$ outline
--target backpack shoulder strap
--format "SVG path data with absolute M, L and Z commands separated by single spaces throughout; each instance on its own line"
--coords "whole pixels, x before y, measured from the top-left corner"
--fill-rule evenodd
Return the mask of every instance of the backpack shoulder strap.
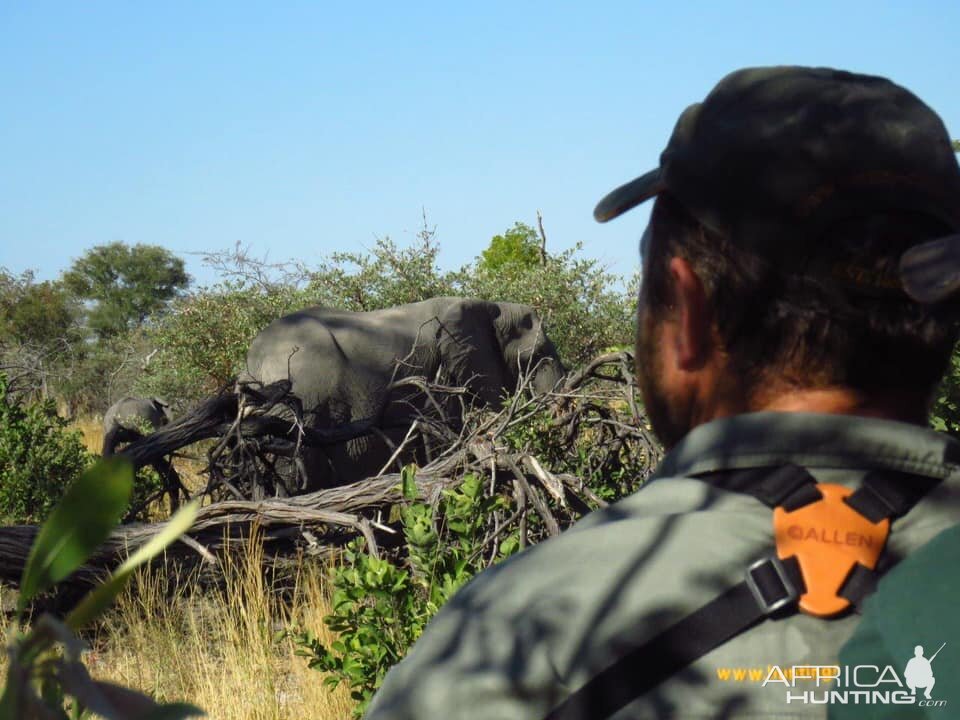
M 757 560 L 747 568 L 742 581 L 646 642 L 627 651 L 552 710 L 544 720 L 576 720 L 608 718 L 625 706 L 722 644 L 773 616 L 785 616 L 797 612 L 799 600 L 807 590 L 797 556 L 781 559 L 774 555 Z M 750 495 L 772 508 L 792 512 L 824 498 L 815 480 L 805 469 L 794 465 L 712 473 L 706 480 L 717 487 Z M 861 487 L 844 499 L 845 503 L 872 522 L 895 519 L 903 515 L 940 481 L 934 478 L 873 471 L 866 476 Z M 877 573 L 857 563 L 838 593 L 856 606 L 875 588 Z
M 622 708 L 723 643 L 749 629 L 777 612 L 795 607 L 802 588 L 799 566 L 795 559 L 782 562 L 773 556 L 752 564 L 746 571 L 745 579 L 644 644 L 628 652 L 569 696 L 547 716 L 545 720 L 579 720 L 608 718 Z

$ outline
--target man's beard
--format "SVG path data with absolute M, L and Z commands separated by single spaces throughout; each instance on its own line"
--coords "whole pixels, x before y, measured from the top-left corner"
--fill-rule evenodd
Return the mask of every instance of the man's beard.
M 657 351 L 662 334 L 659 330 L 663 327 L 652 320 L 644 309 L 640 308 L 636 349 L 636 373 L 646 413 L 654 434 L 667 451 L 672 448 L 690 431 L 690 423 L 680 419 L 677 411 L 673 408 L 662 387 L 663 367 L 662 354 Z

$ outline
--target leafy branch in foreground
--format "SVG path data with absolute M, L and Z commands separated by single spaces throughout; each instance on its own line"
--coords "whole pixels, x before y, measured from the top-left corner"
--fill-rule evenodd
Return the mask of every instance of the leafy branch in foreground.
M 113 684 L 92 679 L 81 660 L 84 645 L 74 634 L 100 616 L 112 603 L 137 567 L 151 560 L 192 525 L 199 506 L 192 502 L 175 515 L 162 531 L 128 557 L 110 577 L 84 597 L 63 621 L 44 614 L 26 631 L 16 631 L 6 646 L 9 663 L 0 701 L 0 720 L 77 720 L 94 714 L 109 720 L 174 720 L 205 714 L 189 704 L 160 705 L 147 695 Z M 29 603 L 77 570 L 107 537 L 124 515 L 133 489 L 133 469 L 125 459 L 115 458 L 101 461 L 72 484 L 37 535 L 21 579 L 16 628 L 21 626 Z
M 331 688 L 345 682 L 351 687 L 351 696 L 358 704 L 354 711 L 355 717 L 361 715 L 390 667 L 399 661 L 422 632 L 427 622 L 456 591 L 479 571 L 513 553 L 520 547 L 516 530 L 500 542 L 495 558 L 484 557 L 484 529 L 492 512 L 507 508 L 505 498 L 485 496 L 480 476 L 468 475 L 457 488 L 444 490 L 437 506 L 414 502 L 400 509 L 401 522 L 406 542 L 406 562 L 404 566 L 387 559 L 371 555 L 361 539 L 354 540 L 344 551 L 343 563 L 334 573 L 333 613 L 324 619 L 328 627 L 340 636 L 327 648 L 309 631 L 295 636 L 301 648 L 297 653 L 310 659 L 308 667 L 329 673 L 323 682 Z M 412 501 L 417 497 L 413 466 L 407 466 L 401 475 L 405 498 Z

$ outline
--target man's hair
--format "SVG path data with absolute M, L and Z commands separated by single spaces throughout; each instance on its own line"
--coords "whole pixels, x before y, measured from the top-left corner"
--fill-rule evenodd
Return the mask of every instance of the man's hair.
M 703 284 L 720 338 L 747 393 L 758 391 L 767 380 L 779 380 L 804 389 L 843 386 L 869 393 L 885 391 L 931 394 L 945 372 L 957 337 L 956 308 L 918 305 L 901 292 L 866 292 L 829 275 L 804 272 L 804 268 L 780 269 L 704 227 L 669 193 L 661 193 L 656 199 L 651 218 L 649 246 L 644 249 L 643 299 L 655 318 L 670 302 L 669 260 L 676 255 L 688 260 Z M 833 227 L 824 237 L 810 241 L 830 250 L 861 268 L 865 260 L 877 274 L 886 275 L 896 268 L 902 250 L 919 241 L 936 237 L 946 230 L 940 222 L 906 212 L 854 219 Z

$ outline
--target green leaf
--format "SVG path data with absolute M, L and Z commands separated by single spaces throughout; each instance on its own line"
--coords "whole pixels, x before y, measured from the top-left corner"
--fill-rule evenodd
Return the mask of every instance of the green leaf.
M 89 593 L 71 612 L 66 619 L 66 625 L 75 631 L 84 626 L 102 613 L 113 601 L 122 589 L 135 569 L 155 557 L 191 527 L 199 510 L 199 500 L 194 500 L 181 508 L 166 524 L 162 530 L 128 557 L 106 582 Z
M 401 471 L 401 476 L 402 492 L 405 499 L 411 500 L 415 500 L 419 494 L 415 480 L 416 466 L 411 464 L 403 467 Z
M 115 457 L 100 461 L 92 468 L 84 473 L 67 491 L 41 529 L 28 557 L 22 580 L 17 612 L 21 615 L 28 602 L 38 594 L 65 578 L 80 566 L 108 536 L 121 519 L 129 501 L 133 485 L 133 469 L 129 461 L 124 458 Z
M 19 716 L 18 709 L 22 702 L 22 694 L 27 682 L 27 676 L 25 670 L 19 667 L 16 662 L 12 661 L 7 670 L 5 685 L 0 700 L 0 720 L 15 720 Z

